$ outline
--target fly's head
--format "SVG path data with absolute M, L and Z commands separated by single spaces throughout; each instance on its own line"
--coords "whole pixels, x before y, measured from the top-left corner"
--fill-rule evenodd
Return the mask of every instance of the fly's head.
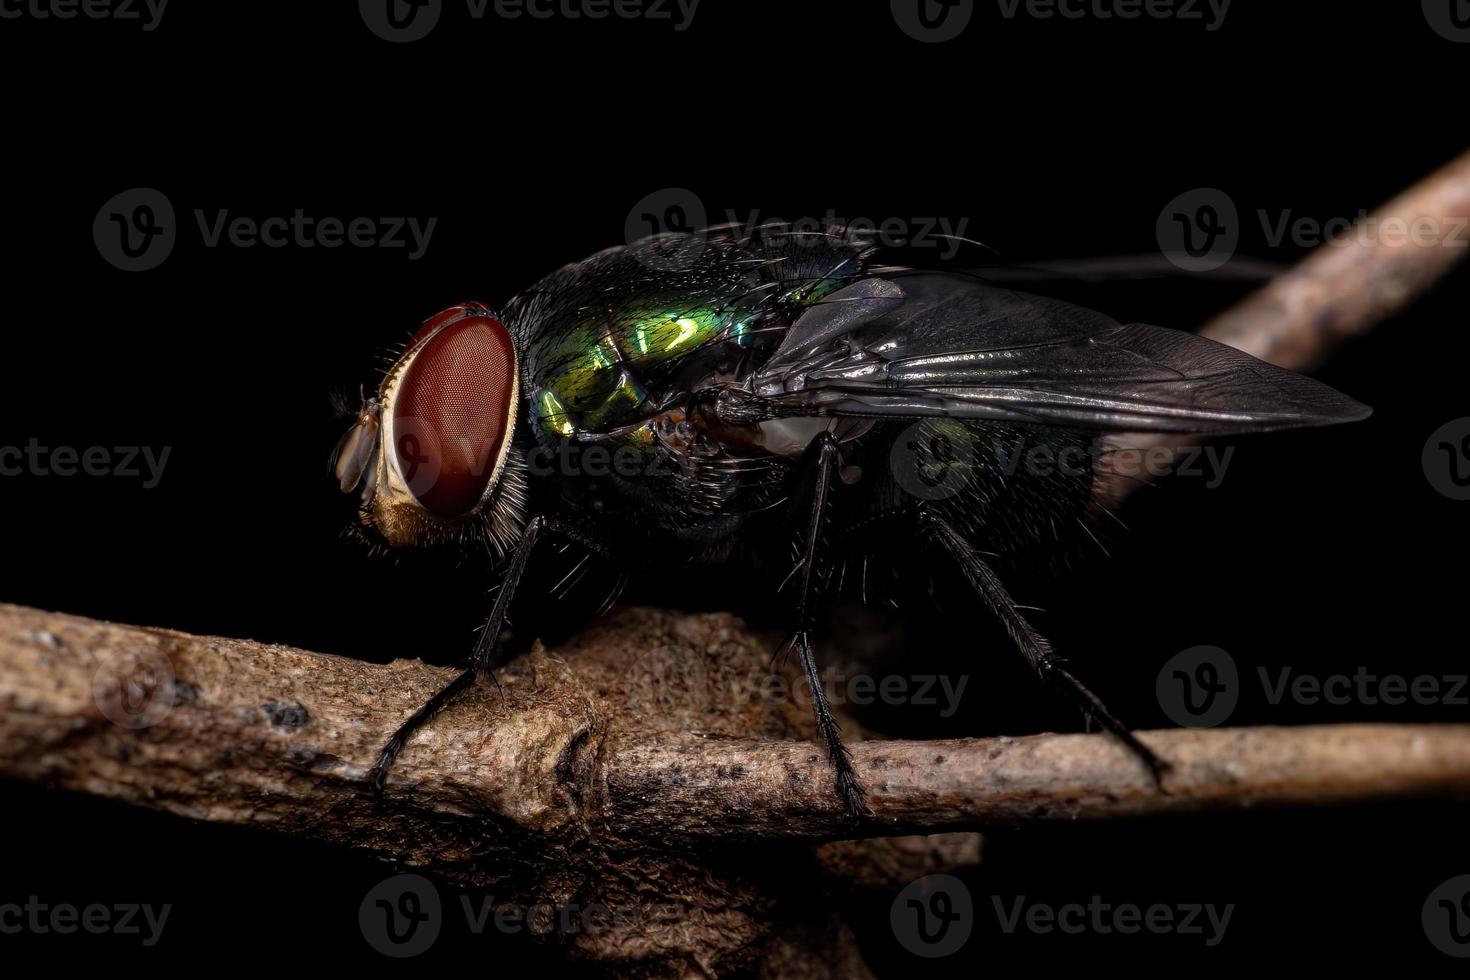
M 443 311 L 423 323 L 372 396 L 364 398 L 354 423 L 338 445 L 333 470 L 343 492 L 360 492 L 359 522 L 368 535 L 392 547 L 482 541 L 501 554 L 513 546 L 524 524 L 525 462 L 513 439 L 520 409 L 519 361 L 512 334 L 487 307 L 465 303 Z

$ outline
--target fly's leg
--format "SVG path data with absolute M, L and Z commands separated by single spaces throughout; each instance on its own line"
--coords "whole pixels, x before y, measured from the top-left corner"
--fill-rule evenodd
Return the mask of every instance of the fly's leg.
M 920 512 L 920 520 L 928 536 L 953 557 L 974 590 L 1004 627 L 1016 648 L 1038 673 L 1042 680 L 1070 699 L 1123 743 L 1149 770 L 1156 784 L 1162 789 L 1162 777 L 1171 766 L 1145 745 L 1120 721 L 1109 712 L 1100 699 L 1067 670 L 1047 639 L 1024 618 L 994 572 L 965 537 L 943 518 L 926 509 Z
M 536 544 L 544 533 L 553 532 L 569 538 L 600 554 L 606 554 L 604 546 L 593 537 L 577 528 L 553 521 L 544 516 L 536 516 L 529 521 L 505 571 L 500 588 L 476 645 L 470 666 L 434 695 L 398 728 L 384 746 L 377 761 L 369 773 L 369 781 L 375 790 L 381 792 L 385 784 L 388 772 L 409 738 L 420 728 L 432 720 L 458 696 L 473 686 L 479 677 L 488 677 L 498 686 L 494 673 L 496 650 L 514 597 Z
M 832 714 L 815 659 L 811 641 L 814 568 L 828 504 L 832 476 L 839 461 L 838 443 L 830 433 L 823 433 L 816 442 L 816 470 L 811 512 L 801 558 L 801 570 L 796 608 L 796 630 L 787 648 L 796 647 L 811 695 L 813 709 L 819 730 L 826 744 L 828 758 L 835 774 L 837 792 L 844 802 L 854 823 L 871 814 L 865 803 L 865 793 L 855 774 L 838 725 Z

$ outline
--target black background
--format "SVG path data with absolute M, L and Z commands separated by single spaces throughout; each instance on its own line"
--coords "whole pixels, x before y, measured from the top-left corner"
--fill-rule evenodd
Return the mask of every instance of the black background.
M 687 186 L 716 214 L 968 217 L 968 231 L 1013 261 L 1156 252 L 1155 220 L 1172 197 L 1200 186 L 1226 190 L 1242 213 L 1242 254 L 1290 263 L 1303 250 L 1269 243 L 1255 214 L 1352 218 L 1464 150 L 1463 82 L 1470 50 L 1431 31 L 1417 2 L 1313 7 L 1237 0 L 1217 32 L 1198 22 L 1004 19 L 985 2 L 961 39 L 923 46 L 901 33 L 884 4 L 703 2 L 689 31 L 649 22 L 470 21 L 453 2 L 429 39 L 393 46 L 368 33 L 353 3 L 172 5 L 153 33 L 122 22 L 0 20 L 8 193 L 3 217 L 5 382 L 0 388 L 0 444 L 172 446 L 157 489 L 119 478 L 5 478 L 0 600 L 128 622 L 260 639 L 367 658 L 458 659 L 470 641 L 487 583 L 441 556 L 374 561 L 340 536 L 351 510 L 325 472 L 338 429 L 327 396 L 372 378 L 380 354 L 427 314 L 467 297 L 498 303 L 559 265 L 620 241 L 630 207 L 658 188 Z M 1433 491 L 1419 462 L 1424 441 L 1443 423 L 1463 415 L 1470 277 L 1462 272 L 1321 370 L 1321 378 L 1376 408 L 1373 419 L 1353 427 L 1242 440 L 1219 489 L 1182 477 L 1134 498 L 1122 515 L 1132 532 L 1034 600 L 1050 611 L 1037 619 L 1120 716 L 1141 727 L 1167 727 L 1153 680 L 1167 658 L 1198 643 L 1225 647 L 1251 678 L 1258 664 L 1305 673 L 1463 673 L 1464 506 Z M 1000 965 L 1354 963 L 1379 950 L 1428 975 L 1457 967 L 1424 939 L 1419 906 L 1436 884 L 1470 870 L 1462 807 L 1434 803 L 1003 831 L 988 837 L 985 867 L 967 876 L 982 922 L 965 951 L 943 962 L 912 959 L 890 936 L 886 901 L 853 911 L 880 975 L 968 975 Z M 286 839 L 200 825 L 18 785 L 2 786 L 7 843 L 0 901 L 172 903 L 162 943 L 145 951 L 130 937 L 3 936 L 49 957 L 179 965 L 226 948 L 268 967 L 376 959 L 357 930 L 357 902 L 390 868 Z M 1079 723 L 998 650 L 976 649 L 960 622 L 947 643 L 915 655 L 915 668 L 973 675 L 963 710 L 943 724 L 904 713 L 874 720 L 892 732 L 960 735 L 1075 730 Z M 1045 900 L 1236 903 L 1224 944 L 1207 950 L 1197 937 L 1001 935 L 990 912 L 990 894 Z M 402 249 L 204 248 L 193 209 L 241 214 L 439 218 L 425 258 L 410 262 Z M 125 274 L 101 259 L 90 230 L 103 201 L 139 185 L 164 191 L 180 217 L 179 245 L 159 269 Z M 1119 318 L 1191 328 L 1247 291 L 1241 283 L 1173 279 L 1066 290 Z M 1231 724 L 1465 720 L 1464 707 L 1272 706 L 1251 683 Z M 550 969 L 557 960 L 522 940 L 451 933 L 419 963 Z M 748 610 L 765 594 L 666 597 L 650 582 L 629 598 Z

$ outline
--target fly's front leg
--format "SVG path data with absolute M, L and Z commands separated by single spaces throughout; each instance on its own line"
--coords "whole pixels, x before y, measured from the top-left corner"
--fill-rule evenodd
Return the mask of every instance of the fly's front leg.
M 1146 746 L 1120 721 L 1110 713 L 1101 700 L 1064 667 L 1064 661 L 1056 655 L 1049 641 L 1024 618 L 998 577 L 964 535 L 941 517 L 928 509 L 920 510 L 920 520 L 928 537 L 951 555 L 977 594 L 1006 630 L 1016 648 L 1038 673 L 1041 679 L 1072 700 L 1118 739 L 1147 766 L 1156 784 L 1160 786 L 1169 765 Z
M 555 533 L 580 543 L 599 554 L 607 553 L 601 542 L 581 528 L 561 523 L 544 516 L 535 516 L 528 522 L 505 570 L 500 587 L 476 645 L 470 665 L 434 695 L 396 730 L 381 750 L 379 758 L 368 774 L 374 790 L 382 792 L 388 772 L 410 737 L 420 728 L 431 721 L 461 694 L 471 688 L 479 677 L 488 677 L 499 687 L 494 675 L 495 657 L 512 602 L 537 543 L 546 533 Z
M 816 721 L 827 748 L 828 758 L 836 776 L 836 788 L 854 822 L 871 815 L 865 803 L 865 793 L 852 768 L 850 757 L 842 739 L 840 729 L 832 714 L 815 659 L 810 637 L 813 627 L 814 571 L 829 500 L 832 478 L 840 461 L 837 440 L 829 433 L 823 433 L 816 442 L 816 477 L 812 495 L 812 506 L 801 557 L 799 588 L 796 606 L 796 630 L 787 648 L 796 647 L 810 692 Z

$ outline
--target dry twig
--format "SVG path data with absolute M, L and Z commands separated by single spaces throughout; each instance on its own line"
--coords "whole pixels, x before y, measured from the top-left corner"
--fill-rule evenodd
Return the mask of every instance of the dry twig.
M 1466 152 L 1362 220 L 1342 240 L 1322 245 L 1301 263 L 1204 325 L 1199 333 L 1282 367 L 1305 372 L 1315 369 L 1344 342 L 1362 334 L 1405 309 L 1470 254 L 1470 154 Z M 1170 451 L 1197 441 L 1185 436 L 1130 433 L 1104 437 L 1104 446 L 1125 451 L 1130 458 L 1140 459 L 1147 455 L 1156 470 L 1165 470 Z M 1106 504 L 1120 502 L 1148 480 L 1102 473 L 1097 480 L 1096 495 Z
M 637 971 L 672 975 L 769 956 L 801 957 L 791 930 L 818 931 L 845 950 L 841 923 L 777 921 L 772 895 L 804 887 L 842 887 L 846 877 L 881 885 L 978 859 L 973 833 L 811 847 L 851 833 L 803 704 L 759 695 L 770 646 L 729 616 L 622 610 L 562 651 L 533 650 L 503 671 L 504 698 L 487 689 L 465 699 L 412 740 L 381 799 L 366 791 L 364 775 L 385 735 L 446 679 L 448 671 L 412 660 L 376 665 L 279 646 L 120 626 L 15 607 L 0 607 L 0 773 L 206 820 L 259 826 L 331 841 L 473 885 L 495 885 L 498 899 L 526 904 L 594 900 L 620 913 L 610 930 L 568 938 L 577 953 Z M 1470 791 L 1470 726 L 1370 726 L 1149 732 L 1143 736 L 1178 767 L 1160 794 L 1130 755 L 1104 736 L 1062 735 L 927 742 L 856 741 L 854 764 L 870 790 L 875 819 L 858 837 L 968 830 L 999 822 L 1115 817 L 1272 804 L 1326 803 Z M 676 922 L 656 911 L 671 902 L 684 910 Z

